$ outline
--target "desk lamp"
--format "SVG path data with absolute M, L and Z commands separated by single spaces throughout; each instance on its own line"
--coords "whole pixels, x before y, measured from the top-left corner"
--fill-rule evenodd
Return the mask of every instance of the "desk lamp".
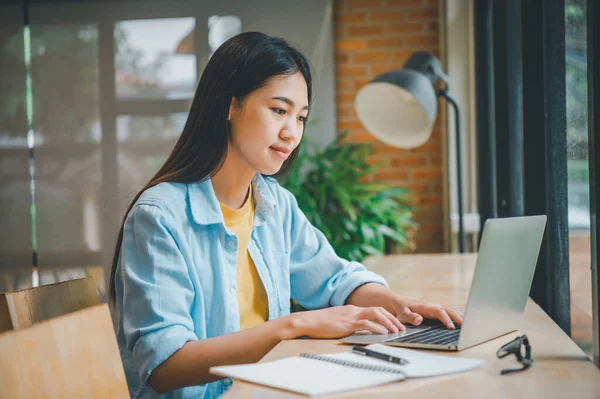
M 368 131 L 382 142 L 395 147 L 408 149 L 417 147 L 423 144 L 429 139 L 437 113 L 437 96 L 445 98 L 452 106 L 455 113 L 456 135 L 456 157 L 458 201 L 459 249 L 461 253 L 465 252 L 462 195 L 461 152 L 460 116 L 458 105 L 448 94 L 449 77 L 444 72 L 439 60 L 428 52 L 414 52 L 402 68 L 388 71 L 377 76 L 359 90 L 355 102 L 355 106 L 359 119 Z M 435 86 L 440 80 L 443 84 L 436 93 Z

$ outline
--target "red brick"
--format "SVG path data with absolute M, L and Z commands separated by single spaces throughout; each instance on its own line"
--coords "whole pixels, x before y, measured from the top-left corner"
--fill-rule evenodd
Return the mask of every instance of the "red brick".
M 354 79 L 353 86 L 355 90 L 357 90 L 361 88 L 367 84 L 371 81 L 371 78 L 357 78 L 359 79 Z
M 432 253 L 439 252 L 443 251 L 444 235 L 443 229 L 436 233 L 429 233 L 421 232 L 417 227 L 417 232 L 415 235 L 416 246 L 419 252 L 426 253 Z M 439 224 L 443 227 L 442 223 Z
M 421 253 L 439 253 L 443 252 L 443 234 L 437 234 L 430 237 L 423 234 L 416 234 L 416 246 L 415 251 Z
M 368 132 L 362 131 L 363 132 L 358 132 L 352 133 L 349 140 L 355 143 L 371 143 L 377 140 L 376 139 L 376 138 Z M 364 129 L 364 125 L 363 127 L 361 123 L 361 129 Z
M 336 65 L 340 65 L 348 62 L 349 60 L 349 55 L 346 53 L 336 53 L 335 58 Z
M 361 23 L 366 21 L 366 13 L 362 12 L 354 12 L 350 13 L 339 13 L 335 15 L 335 24 L 344 24 Z
M 438 155 L 433 155 L 430 160 L 431 164 L 433 165 L 440 166 L 442 163 L 442 157 Z
M 441 122 L 442 122 L 441 118 L 437 118 L 434 124 L 432 131 L 432 137 L 439 136 L 441 136 Z M 442 102 L 439 98 L 438 101 L 438 106 L 441 106 Z
M 342 117 L 346 117 L 350 116 L 355 118 L 356 119 L 357 117 L 355 108 L 353 104 L 348 104 L 340 105 L 342 104 L 337 104 L 336 111 L 338 116 Z
M 375 180 L 379 181 L 394 180 L 403 180 L 401 181 L 407 180 L 409 175 L 408 172 L 400 170 L 396 170 L 394 171 L 388 171 L 376 172 L 374 175 Z
M 439 207 L 431 206 L 420 206 L 415 212 L 415 216 L 422 220 L 428 220 L 438 218 L 443 214 L 443 209 Z M 435 196 L 441 197 L 443 194 L 439 193 Z M 412 180 L 411 183 L 415 183 Z
M 362 52 L 357 52 L 352 55 L 353 62 L 366 63 L 372 63 L 376 62 L 378 63 L 386 61 L 388 58 L 388 53 L 385 51 L 360 51 Z
M 418 22 L 398 21 L 385 26 L 385 32 L 391 34 L 404 34 L 411 33 L 424 32 L 427 26 L 427 25 L 422 22 Z
M 407 14 L 406 10 L 401 12 L 374 12 L 370 14 L 370 20 L 373 22 L 396 21 L 402 20 L 406 19 Z
M 364 127 L 361 122 L 357 119 L 354 120 L 338 121 L 338 129 L 343 130 L 360 129 L 364 129 Z
M 389 161 L 387 157 L 383 157 L 376 155 L 371 155 L 367 157 L 367 163 L 372 166 L 377 166 L 381 168 L 385 168 L 389 166 Z
M 349 26 L 349 32 L 351 36 L 363 37 L 366 36 L 380 36 L 383 34 L 384 30 L 383 26 L 379 25 L 359 25 L 355 26 Z
M 352 92 L 347 93 L 343 92 L 345 93 L 337 93 L 336 96 L 336 102 L 339 103 L 353 103 L 356 96 L 356 93 Z
M 336 50 L 345 51 L 352 51 L 364 49 L 366 46 L 365 40 L 354 39 L 352 40 L 336 40 L 335 44 Z
M 427 164 L 426 156 L 419 154 L 414 155 L 410 154 L 402 157 L 398 157 L 391 160 L 391 165 L 395 167 L 419 166 L 423 166 Z
M 400 67 L 397 63 L 393 63 L 389 62 L 388 63 L 376 65 L 372 65 L 371 68 L 371 76 L 374 76 L 373 77 L 388 71 L 399 68 Z
M 433 195 L 423 194 L 418 198 L 418 202 L 419 206 L 441 206 L 442 204 L 442 196 L 440 195 Z
M 404 8 L 417 7 L 421 7 L 423 4 L 423 0 L 387 0 L 385 4 L 389 7 L 400 7 Z
M 441 179 L 442 175 L 442 170 L 439 168 L 424 168 L 422 169 L 416 169 L 412 171 L 411 178 L 415 180 Z
M 369 39 L 367 43 L 367 47 L 371 49 L 385 49 L 401 47 L 405 44 L 405 39 L 400 37 L 392 37 L 390 38 L 385 38 Z
M 344 92 L 353 90 L 353 80 L 350 78 L 339 78 L 339 76 L 336 80 L 336 90 L 340 91 L 344 91 Z
M 409 152 L 414 153 L 440 153 L 441 151 L 441 142 L 437 142 L 432 140 L 428 140 L 426 143 L 418 147 L 413 148 L 408 150 Z
M 407 18 L 410 20 L 424 19 L 428 19 L 432 20 L 437 19 L 438 14 L 437 12 L 437 8 L 433 7 L 431 8 L 419 10 L 411 11 L 410 10 L 407 14 Z
M 408 59 L 412 53 L 412 51 L 408 50 L 395 50 L 391 53 L 390 57 L 391 61 L 396 62 L 394 63 L 399 63 L 403 64 L 404 62 L 408 60 Z M 403 65 L 399 65 L 400 68 Z
M 427 46 L 438 44 L 439 40 L 438 36 L 428 35 L 426 36 L 419 36 L 409 37 L 405 38 L 405 42 L 407 46 L 412 47 L 417 47 L 421 48 Z M 368 45 L 370 48 L 370 43 Z
M 349 10 L 353 10 L 359 8 L 381 8 L 383 5 L 383 0 L 347 0 L 347 5 L 346 9 Z
M 373 153 L 376 154 L 399 154 L 404 152 L 405 150 L 390 146 L 382 143 L 378 143 L 378 144 L 373 146 Z
M 337 40 L 338 39 L 344 38 L 348 36 L 348 27 L 345 25 L 337 24 L 335 27 L 334 36 Z
M 429 207 L 424 209 L 421 209 L 415 212 L 415 219 L 419 220 L 421 223 L 428 222 L 435 222 L 439 223 L 443 217 L 442 207 Z
M 428 233 L 431 234 L 441 232 L 443 231 L 443 227 L 441 224 L 437 223 L 422 223 L 419 228 L 420 232 L 424 233 Z
M 346 77 L 349 76 L 353 77 L 360 76 L 364 76 L 367 74 L 368 68 L 362 65 L 340 65 L 336 67 L 336 72 L 338 76 Z
M 428 185 L 426 182 L 411 180 L 410 181 L 406 183 L 406 188 L 408 188 L 411 192 L 418 193 L 428 193 Z
M 384 165 L 389 166 L 389 157 L 385 155 L 374 154 L 370 154 L 367 158 L 370 164 L 374 164 L 378 162 L 382 162 Z
M 440 28 L 439 27 L 439 22 L 435 21 L 437 22 L 431 22 L 427 23 L 426 28 L 426 30 L 437 35 L 438 32 Z
M 434 194 L 438 194 L 443 192 L 442 182 L 440 181 L 438 181 L 433 184 L 429 184 L 429 188 L 428 192 Z

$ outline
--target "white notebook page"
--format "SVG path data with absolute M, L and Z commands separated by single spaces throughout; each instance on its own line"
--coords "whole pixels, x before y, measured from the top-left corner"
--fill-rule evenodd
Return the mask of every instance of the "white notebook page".
M 366 347 L 377 352 L 403 358 L 409 361 L 409 364 L 402 366 L 397 366 L 405 373 L 408 378 L 415 378 L 437 376 L 462 372 L 478 368 L 484 365 L 484 361 L 480 359 L 468 358 L 446 355 L 440 355 L 428 353 L 416 350 L 398 347 L 394 347 L 381 344 L 373 344 Z
M 235 378 L 246 381 L 312 396 L 363 388 L 399 381 L 405 378 L 403 374 L 372 371 L 331 363 L 325 361 L 300 357 L 291 357 L 278 360 L 253 364 L 215 367 L 210 368 L 211 373 Z M 348 353 L 328 355 L 333 358 L 340 357 L 339 355 L 352 355 L 352 361 L 358 356 Z
M 404 358 L 411 363 L 404 365 L 398 365 L 371 357 L 363 356 L 349 352 L 319 355 L 332 359 L 353 362 L 368 366 L 379 366 L 400 370 L 402 374 L 370 370 L 331 363 L 326 361 L 296 356 L 273 361 L 242 365 L 211 367 L 211 373 L 312 396 L 365 388 L 400 381 L 406 378 L 414 378 L 441 375 L 462 372 L 480 367 L 484 364 L 483 360 L 430 354 L 404 348 L 392 347 L 379 344 L 374 344 L 367 347 L 378 352 Z

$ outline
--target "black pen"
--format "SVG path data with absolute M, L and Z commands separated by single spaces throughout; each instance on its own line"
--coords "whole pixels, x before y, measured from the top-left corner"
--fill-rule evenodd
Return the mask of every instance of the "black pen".
M 372 357 L 382 360 L 401 365 L 410 364 L 407 360 L 402 358 L 384 354 L 370 350 L 366 348 L 359 346 L 352 346 L 352 353 L 358 354 L 360 355 Z

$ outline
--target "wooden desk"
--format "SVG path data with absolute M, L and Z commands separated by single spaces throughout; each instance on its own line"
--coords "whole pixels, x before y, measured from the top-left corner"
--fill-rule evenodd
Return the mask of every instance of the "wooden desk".
M 411 397 L 464 398 L 489 398 L 539 397 L 600 398 L 600 371 L 542 309 L 530 299 L 528 302 L 520 332 L 515 332 L 457 353 L 445 352 L 449 355 L 481 358 L 486 360 L 486 366 L 478 370 L 457 375 L 420 379 L 413 379 L 380 387 L 327 396 L 333 398 L 397 398 L 407 395 Z M 460 308 L 466 304 L 476 258 L 474 254 L 459 255 L 444 254 L 440 255 L 400 255 L 369 259 L 365 264 L 370 269 L 384 276 L 392 289 L 405 295 Z M 349 351 L 350 347 L 335 340 L 293 340 L 282 342 L 260 361 L 267 361 L 298 354 L 302 352 L 327 353 Z M 516 337 L 520 333 L 526 333 L 531 342 L 534 360 L 532 368 L 523 372 L 504 376 L 499 375 L 502 368 L 519 367 L 514 358 L 497 359 L 495 353 L 500 346 Z M 306 397 L 279 390 L 263 387 L 237 380 L 223 398 L 277 398 Z

